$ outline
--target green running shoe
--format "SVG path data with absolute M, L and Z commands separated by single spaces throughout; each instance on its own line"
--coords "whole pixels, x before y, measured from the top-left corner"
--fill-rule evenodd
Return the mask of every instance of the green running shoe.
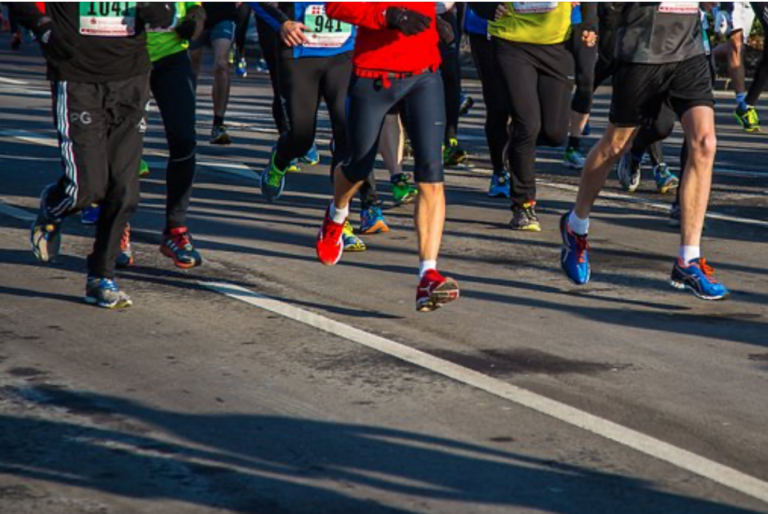
M 367 248 L 365 244 L 358 236 L 354 234 L 354 230 L 350 222 L 346 220 L 342 232 L 342 239 L 344 247 L 344 251 L 349 252 L 364 252 Z
M 443 162 L 446 167 L 451 167 L 460 165 L 468 160 L 468 152 L 459 146 L 457 139 L 451 138 L 448 145 L 443 147 Z
M 749 105 L 746 110 L 744 110 L 737 108 L 734 112 L 735 117 L 745 132 L 751 133 L 760 132 L 760 123 L 758 114 L 755 108 Z
M 261 175 L 261 186 L 262 194 L 268 202 L 272 202 L 278 199 L 283 193 L 285 185 L 285 175 L 288 170 L 281 170 L 276 166 L 275 161 L 276 152 L 273 151 L 269 166 L 267 168 Z
M 393 200 L 396 206 L 408 204 L 412 202 L 418 195 L 418 188 L 411 183 L 412 179 L 412 175 L 409 173 L 401 173 L 391 177 L 392 192 Z
M 142 159 L 141 162 L 139 172 L 139 177 L 145 177 L 149 175 L 151 171 L 146 161 Z

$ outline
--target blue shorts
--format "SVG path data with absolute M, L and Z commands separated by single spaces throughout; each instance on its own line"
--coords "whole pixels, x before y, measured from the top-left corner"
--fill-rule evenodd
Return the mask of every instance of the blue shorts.
M 229 21 L 225 20 L 216 24 L 213 27 L 205 29 L 202 33 L 199 38 L 190 42 L 190 50 L 198 50 L 206 46 L 211 47 L 212 41 L 219 40 L 228 40 L 232 44 L 234 43 L 236 28 L 236 23 L 233 21 Z

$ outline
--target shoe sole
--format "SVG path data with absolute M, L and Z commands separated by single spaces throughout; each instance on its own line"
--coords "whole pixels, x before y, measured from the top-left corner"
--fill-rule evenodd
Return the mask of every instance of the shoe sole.
M 226 146 L 231 145 L 231 140 L 229 137 L 223 138 L 219 138 L 210 140 L 210 144 L 213 145 Z
M 511 229 L 515 231 L 528 232 L 541 232 L 542 230 L 540 225 L 528 225 L 524 227 L 520 227 L 510 226 Z
M 117 309 L 129 308 L 133 306 L 132 300 L 127 300 L 115 302 L 114 304 L 103 303 L 98 302 L 95 298 L 87 296 L 84 299 L 86 304 L 103 308 L 112 310 Z
M 134 260 L 132 256 L 131 258 L 127 264 L 117 263 L 116 261 L 116 268 L 119 269 L 126 269 L 132 267 L 134 264 Z
M 458 299 L 460 295 L 458 285 L 454 279 L 447 278 L 445 283 L 434 290 L 429 297 L 417 302 L 416 310 L 422 313 L 433 312 L 441 307 Z
M 335 266 L 341 259 L 343 255 L 344 251 L 344 247 L 342 242 L 340 241 L 341 250 L 339 253 L 337 258 L 332 262 L 323 260 L 320 255 L 320 252 L 316 243 L 316 254 L 318 259 L 323 265 L 328 266 Z M 319 240 L 319 233 L 318 238 Z
M 361 227 L 360 233 L 366 235 L 374 235 L 380 233 L 386 233 L 390 231 L 389 227 L 381 221 L 377 221 L 375 225 L 364 231 Z
M 719 301 L 726 300 L 730 297 L 730 293 L 726 293 L 725 295 L 721 296 L 711 296 L 703 295 L 693 288 L 685 283 L 674 280 L 670 280 L 670 285 L 674 288 L 682 291 L 687 290 L 691 291 L 698 299 L 709 301 Z
M 185 263 L 177 259 L 171 250 L 161 245 L 160 250 L 161 254 L 168 258 L 172 260 L 175 266 L 181 269 L 191 269 L 198 266 L 202 265 L 202 259 L 193 263 Z

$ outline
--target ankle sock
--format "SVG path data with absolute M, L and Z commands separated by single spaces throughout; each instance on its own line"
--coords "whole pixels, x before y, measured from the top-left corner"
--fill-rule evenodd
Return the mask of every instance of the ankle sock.
M 426 272 L 431 269 L 437 269 L 437 260 L 426 260 L 420 262 L 419 275 L 422 278 Z
M 693 246 L 681 245 L 679 249 L 679 257 L 686 266 L 692 261 L 701 257 L 700 246 Z
M 329 214 L 330 218 L 334 223 L 341 224 L 345 222 L 348 217 L 349 213 L 349 205 L 342 209 L 336 207 L 334 202 L 330 207 Z
M 574 211 L 571 211 L 568 220 L 568 224 L 570 228 L 575 234 L 580 235 L 587 235 L 589 230 L 589 226 L 590 222 L 589 217 L 582 219 L 577 216 Z

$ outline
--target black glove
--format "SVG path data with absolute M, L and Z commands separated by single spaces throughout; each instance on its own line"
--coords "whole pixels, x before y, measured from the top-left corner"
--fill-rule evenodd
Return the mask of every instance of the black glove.
M 437 24 L 436 26 L 441 42 L 446 45 L 451 45 L 455 39 L 455 35 L 451 24 L 438 16 L 436 19 Z
M 416 35 L 428 29 L 431 24 L 431 18 L 417 12 L 405 8 L 389 7 L 386 11 L 385 19 L 389 28 L 400 30 L 404 35 L 409 36 Z
M 157 28 L 168 28 L 173 22 L 175 8 L 172 3 L 150 2 L 140 2 L 138 5 L 140 15 L 146 26 Z
M 34 32 L 40 44 L 46 58 L 56 61 L 66 60 L 71 59 L 75 52 L 75 48 L 65 40 L 57 36 L 57 32 L 54 29 L 54 24 L 49 20 L 43 22 L 35 28 Z
M 182 22 L 177 25 L 175 29 L 176 33 L 183 39 L 190 40 L 193 36 L 197 27 L 197 23 L 193 19 L 185 18 Z

